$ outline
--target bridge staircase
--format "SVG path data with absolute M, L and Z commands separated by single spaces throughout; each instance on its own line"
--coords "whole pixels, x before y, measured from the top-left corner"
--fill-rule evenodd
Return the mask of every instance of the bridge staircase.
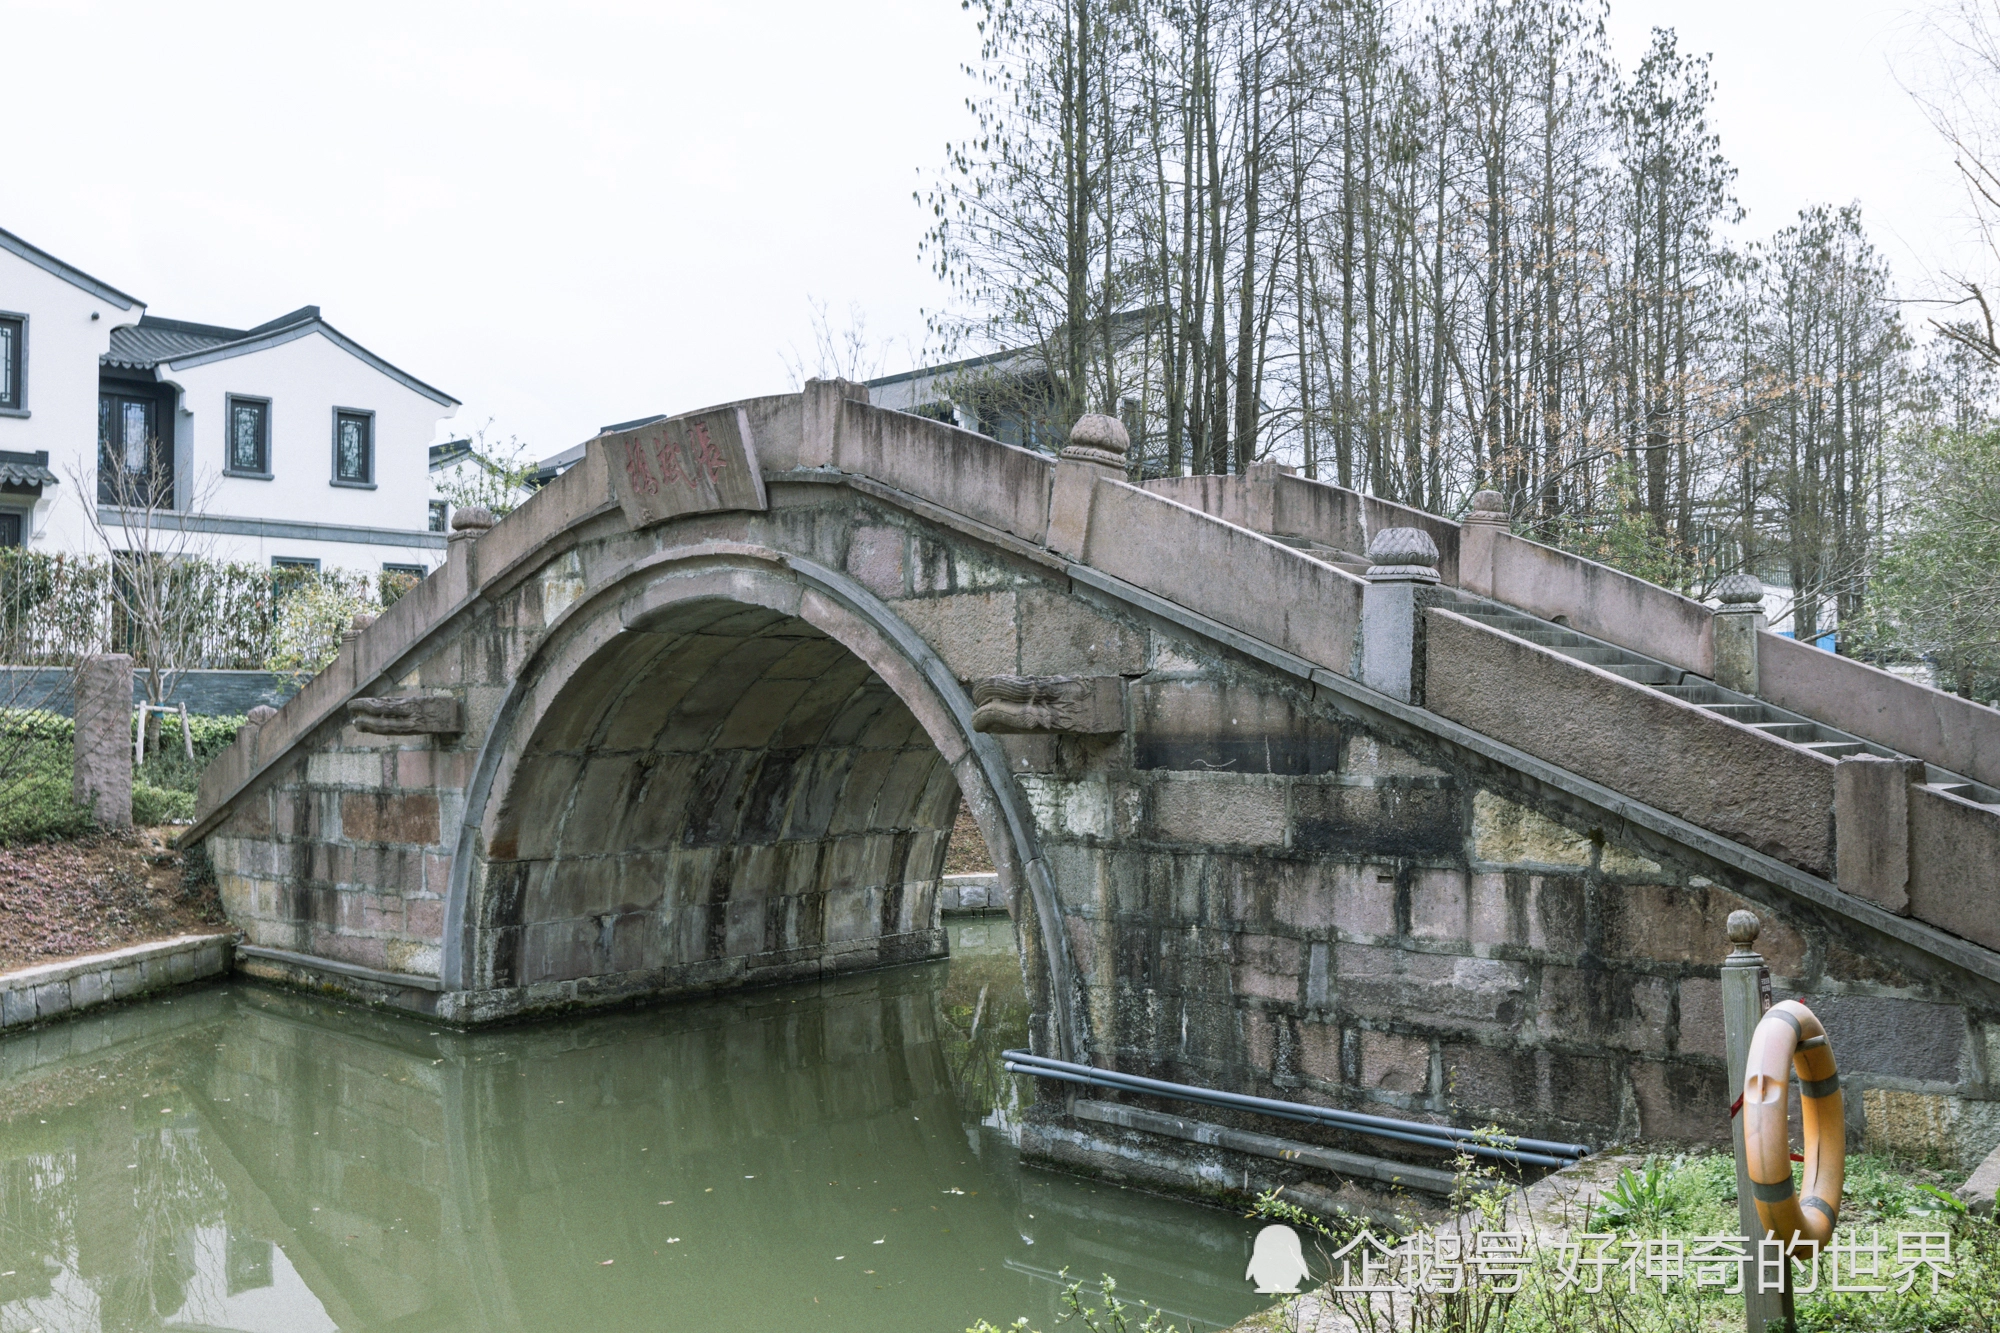
M 1509 634 L 1758 731 L 1775 740 L 1833 760 L 1863 754 L 1892 759 L 1918 758 L 1868 738 L 1832 727 L 1748 694 L 1724 688 L 1710 679 L 1610 641 L 1577 631 L 1559 619 L 1546 619 L 1519 608 L 1445 586 L 1436 593 L 1454 611 L 1498 631 Z M 2000 816 L 2000 790 L 1926 760 L 1923 787 L 1980 805 Z M 1361 554 L 1297 533 L 1268 532 L 1274 540 L 1356 576 L 1365 576 L 1371 562 Z
M 1823 724 L 1755 697 L 1724 688 L 1713 681 L 1651 657 L 1499 603 L 1455 593 L 1454 611 L 1497 630 L 1521 638 L 1758 731 L 1773 739 L 1834 760 L 1866 753 L 1881 758 L 1916 758 L 1879 743 Z M 1973 802 L 2000 814 L 2000 790 L 1926 761 L 1924 784 L 1929 790 Z

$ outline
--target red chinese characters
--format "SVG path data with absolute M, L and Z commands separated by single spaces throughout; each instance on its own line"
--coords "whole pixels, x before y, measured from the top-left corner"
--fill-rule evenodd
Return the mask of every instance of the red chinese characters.
M 717 481 L 725 466 L 725 461 L 720 451 L 710 438 L 706 422 L 698 420 L 692 424 L 694 461 L 707 472 L 711 486 Z
M 659 488 L 659 482 L 653 475 L 636 440 L 626 450 L 626 467 L 628 478 L 635 492 L 644 495 L 656 494 Z

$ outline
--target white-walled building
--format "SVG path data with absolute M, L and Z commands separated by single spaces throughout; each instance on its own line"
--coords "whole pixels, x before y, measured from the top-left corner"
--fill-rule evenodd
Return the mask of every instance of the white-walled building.
M 459 402 L 349 340 L 309 306 L 245 331 L 148 316 L 144 303 L 0 229 L 0 543 L 53 551 L 103 552 L 90 520 L 94 511 L 116 549 L 161 549 L 168 542 L 126 540 L 125 524 L 138 525 L 139 497 L 152 496 L 153 528 L 187 533 L 173 548 L 233 561 L 428 572 L 442 560 L 445 538 L 433 501 L 429 445 Z

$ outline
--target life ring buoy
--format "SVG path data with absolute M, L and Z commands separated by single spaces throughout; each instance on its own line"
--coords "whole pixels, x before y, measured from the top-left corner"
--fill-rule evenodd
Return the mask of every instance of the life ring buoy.
M 1835 1061 L 1822 1024 L 1805 1004 L 1786 1000 L 1767 1011 L 1754 1031 L 1747 1056 L 1742 1106 L 1745 1159 L 1756 1211 L 1766 1233 L 1785 1241 L 1797 1238 L 1827 1244 L 1836 1225 L 1844 1179 L 1845 1149 L 1844 1107 Z M 1787 1109 L 1790 1075 L 1795 1067 L 1801 1084 L 1804 1151 L 1803 1195 L 1795 1191 L 1792 1178 Z

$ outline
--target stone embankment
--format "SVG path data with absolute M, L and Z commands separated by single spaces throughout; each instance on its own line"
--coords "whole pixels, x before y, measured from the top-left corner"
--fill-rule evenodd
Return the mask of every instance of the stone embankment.
M 119 1001 L 226 974 L 230 968 L 234 932 L 186 935 L 0 974 L 0 1031 L 7 1031 L 93 1009 Z

